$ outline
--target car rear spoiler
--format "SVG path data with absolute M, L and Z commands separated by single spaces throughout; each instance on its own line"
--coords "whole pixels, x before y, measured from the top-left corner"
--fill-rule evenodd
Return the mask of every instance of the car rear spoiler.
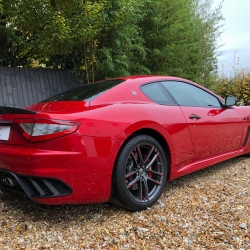
M 36 114 L 36 112 L 28 110 L 18 108 L 8 107 L 0 106 L 0 114 Z

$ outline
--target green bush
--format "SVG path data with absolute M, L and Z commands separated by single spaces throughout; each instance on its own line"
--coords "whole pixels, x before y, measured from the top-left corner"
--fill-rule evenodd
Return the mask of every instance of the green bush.
M 215 92 L 219 95 L 224 98 L 229 95 L 234 95 L 238 100 L 238 105 L 250 105 L 250 72 L 247 72 L 244 68 L 239 71 L 237 70 L 233 67 L 233 76 L 228 77 L 223 75 L 224 76 L 218 77 L 218 78 L 216 82 Z

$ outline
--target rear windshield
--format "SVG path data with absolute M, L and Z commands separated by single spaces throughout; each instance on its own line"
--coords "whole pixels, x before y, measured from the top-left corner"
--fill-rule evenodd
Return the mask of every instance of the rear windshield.
M 125 81 L 121 79 L 117 79 L 115 80 L 109 80 L 88 84 L 86 84 L 82 86 L 74 88 L 51 97 L 41 102 L 65 101 L 90 101 L 92 100 L 106 91 L 115 86 Z

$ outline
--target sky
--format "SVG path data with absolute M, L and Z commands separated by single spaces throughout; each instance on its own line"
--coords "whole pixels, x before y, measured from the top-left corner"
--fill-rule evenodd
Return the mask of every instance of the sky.
M 219 40 L 218 43 L 224 44 L 220 49 L 224 54 L 218 57 L 218 69 L 221 75 L 222 74 L 230 75 L 233 71 L 232 66 L 239 69 L 246 68 L 250 71 L 250 0 L 224 0 L 222 4 L 222 14 L 225 19 L 224 31 Z M 223 0 L 215 0 L 214 3 L 216 7 Z M 222 65 L 224 65 L 224 71 L 222 66 Z

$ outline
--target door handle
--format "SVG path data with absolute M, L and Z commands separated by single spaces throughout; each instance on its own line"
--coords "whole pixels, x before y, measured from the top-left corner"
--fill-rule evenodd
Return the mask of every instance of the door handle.
M 192 114 L 188 117 L 191 119 L 197 119 L 197 120 L 201 119 L 201 117 L 197 115 L 193 114 Z

